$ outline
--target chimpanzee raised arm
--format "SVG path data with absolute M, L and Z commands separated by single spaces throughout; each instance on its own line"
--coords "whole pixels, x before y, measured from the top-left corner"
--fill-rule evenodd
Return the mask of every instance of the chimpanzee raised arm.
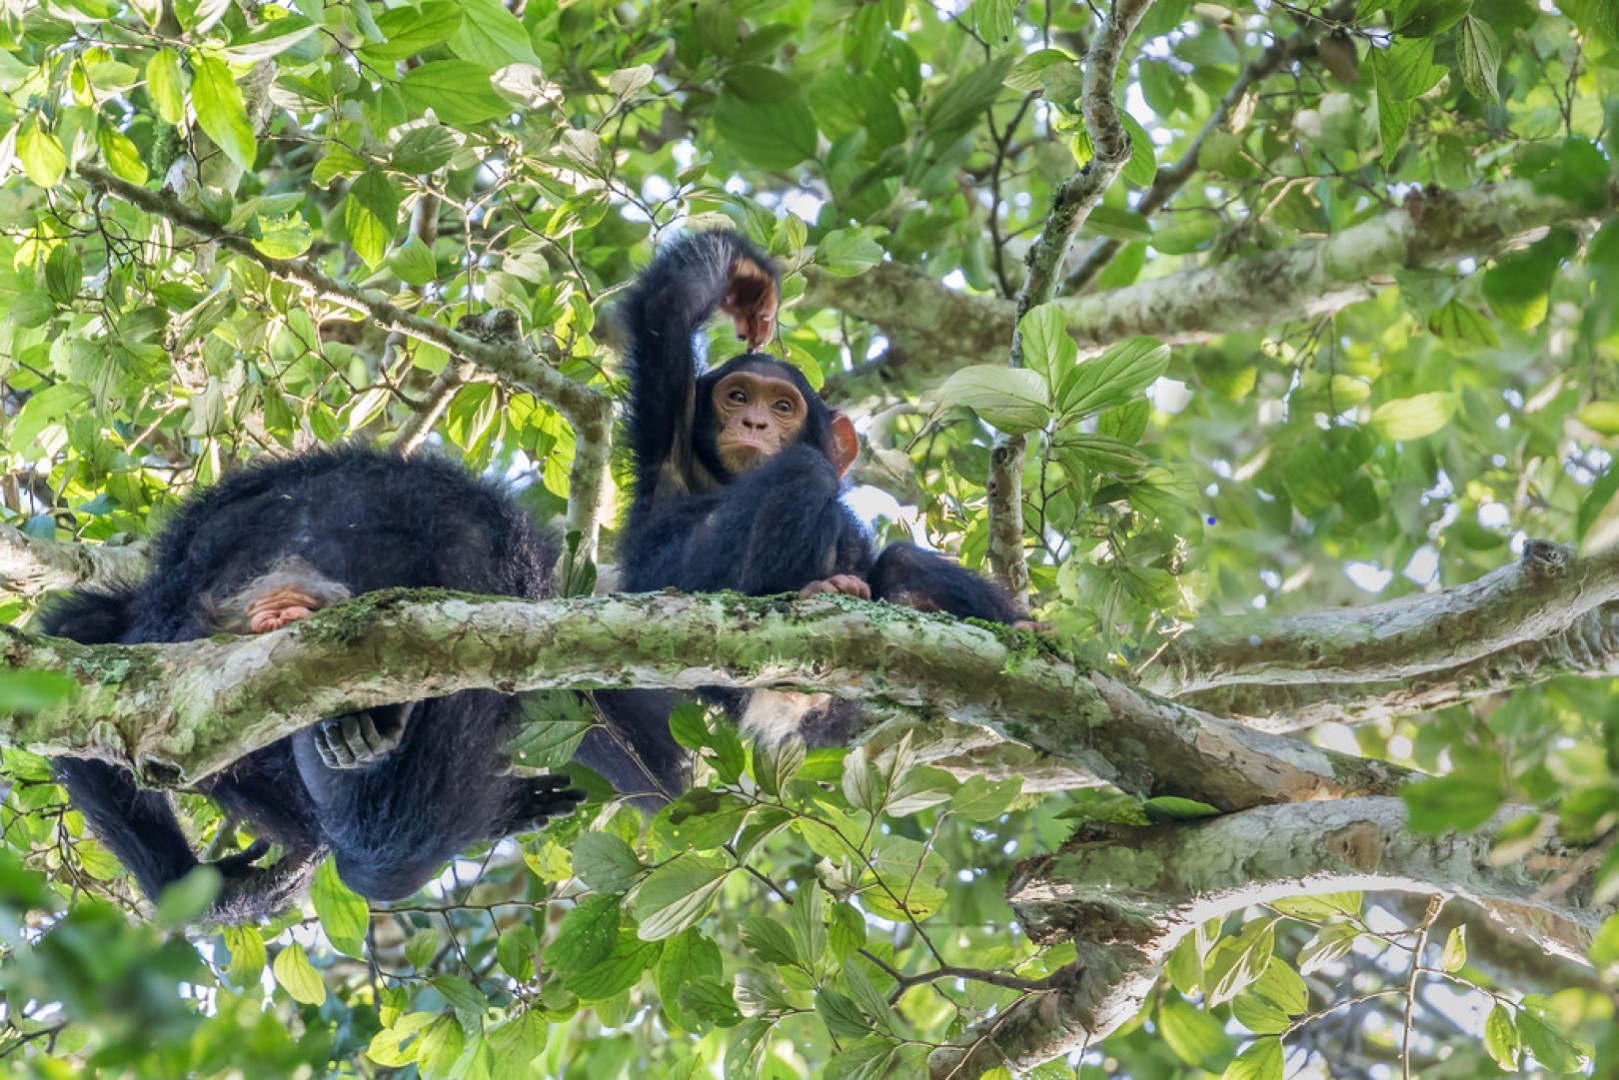
M 224 632 L 267 632 L 345 598 L 385 587 L 439 587 L 539 599 L 549 595 L 554 552 L 506 495 L 448 463 L 345 448 L 257 466 L 238 473 L 192 500 L 156 540 L 150 576 L 137 588 L 72 593 L 45 611 L 42 630 L 89 643 L 178 642 Z M 212 917 L 224 921 L 265 916 L 293 898 L 305 875 L 254 866 L 271 841 L 287 850 L 283 865 L 308 870 L 322 850 L 331 849 L 346 884 L 374 899 L 392 899 L 415 892 L 466 846 L 528 829 L 575 806 L 581 793 L 564 790 L 565 777 L 510 777 L 503 746 L 512 733 L 513 697 L 480 690 L 330 717 L 235 762 L 196 786 L 249 827 L 259 842 L 214 864 L 227 880 Z M 94 832 L 133 873 L 149 899 L 199 864 L 166 794 L 138 786 L 129 770 L 97 759 L 60 758 L 57 772 Z
M 662 248 L 624 303 L 629 332 L 630 444 L 636 456 L 636 488 L 620 550 L 625 586 L 634 592 L 669 587 L 693 591 L 734 589 L 752 594 L 838 592 L 1012 624 L 1027 616 L 995 585 L 944 556 L 899 543 L 876 555 L 870 537 L 841 500 L 842 477 L 856 457 L 858 442 L 850 420 L 826 406 L 796 367 L 751 350 L 708 372 L 694 350 L 694 335 L 719 310 L 731 316 L 751 349 L 762 343 L 774 322 L 778 286 L 767 255 L 730 231 L 688 235 Z M 727 706 L 748 717 L 755 713 L 733 695 Z M 636 732 L 644 723 L 622 725 Z

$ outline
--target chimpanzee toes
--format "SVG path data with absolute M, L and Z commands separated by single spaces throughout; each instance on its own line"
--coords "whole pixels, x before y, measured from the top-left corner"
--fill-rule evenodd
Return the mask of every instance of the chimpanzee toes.
M 270 850 L 270 843 L 263 839 L 257 839 L 243 850 L 221 858 L 209 864 L 228 879 L 239 876 L 253 869 L 253 865 Z
M 410 705 L 393 705 L 322 720 L 314 728 L 314 745 L 322 763 L 333 770 L 350 770 L 367 768 L 383 758 L 399 745 L 403 735 Z

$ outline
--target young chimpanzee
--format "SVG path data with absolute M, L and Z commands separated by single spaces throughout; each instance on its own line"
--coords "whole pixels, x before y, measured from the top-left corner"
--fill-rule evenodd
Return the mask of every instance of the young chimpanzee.
M 826 406 L 798 369 L 754 350 L 770 338 L 777 302 L 778 280 L 766 255 L 735 233 L 721 231 L 688 235 L 662 248 L 623 304 L 629 333 L 630 444 L 636 460 L 635 491 L 620 551 L 625 587 L 633 592 L 672 587 L 689 591 L 736 590 L 752 594 L 835 592 L 1014 625 L 1028 618 L 1001 589 L 946 557 L 906 543 L 891 544 L 878 555 L 868 534 L 841 500 L 842 478 L 857 456 L 858 440 L 850 420 Z M 694 351 L 694 336 L 717 310 L 729 315 L 751 351 L 704 372 Z M 835 731 L 806 732 L 815 741 L 836 739 Z M 643 694 L 635 691 L 603 696 L 617 708 L 620 698 Z M 665 774 L 665 786 L 678 791 L 678 778 Z
M 41 630 L 87 643 L 180 642 L 221 632 L 266 633 L 347 597 L 386 587 L 436 587 L 537 599 L 549 596 L 555 551 L 505 494 L 448 463 L 345 447 L 248 468 L 191 500 L 155 541 L 151 573 L 143 584 L 119 590 L 77 590 L 46 610 Z M 326 719 L 232 764 L 197 787 L 250 827 L 258 842 L 213 864 L 227 879 L 212 916 L 224 922 L 265 916 L 292 898 L 322 850 L 332 850 L 343 881 L 366 896 L 384 900 L 408 895 L 430 880 L 448 859 L 475 842 L 504 837 L 571 810 L 581 796 L 561 777 L 519 778 L 509 775 L 502 747 L 511 734 L 514 698 L 493 691 L 477 690 Z M 139 787 L 128 770 L 97 759 L 60 758 L 57 773 L 94 832 L 132 872 L 149 898 L 199 864 L 165 793 Z M 282 845 L 295 874 L 256 866 L 269 841 Z

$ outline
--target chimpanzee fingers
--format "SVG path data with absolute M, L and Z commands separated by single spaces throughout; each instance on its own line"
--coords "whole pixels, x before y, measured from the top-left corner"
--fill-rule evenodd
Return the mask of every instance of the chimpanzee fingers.
M 525 780 L 520 796 L 512 831 L 516 833 L 534 831 L 550 819 L 571 814 L 587 796 L 583 790 L 564 786 L 570 782 L 566 774 L 555 774 Z
M 378 729 L 375 720 L 369 712 L 348 714 L 322 721 L 316 726 L 315 743 L 318 755 L 328 768 L 344 770 L 368 767 L 399 745 L 402 730 L 386 733 Z
M 857 575 L 842 574 L 809 583 L 800 589 L 800 598 L 829 593 L 852 596 L 861 599 L 870 599 L 871 593 L 868 583 Z

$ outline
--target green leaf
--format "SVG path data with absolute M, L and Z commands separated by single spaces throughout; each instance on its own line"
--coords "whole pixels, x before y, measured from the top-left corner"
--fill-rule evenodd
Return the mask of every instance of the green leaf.
M 360 48 L 359 55 L 366 63 L 389 64 L 407 59 L 431 47 L 447 40 L 459 30 L 463 21 L 462 6 L 457 0 L 435 0 L 419 7 L 401 6 L 385 11 L 376 20 L 378 28 L 386 38 L 382 41 L 368 43 Z
M 816 246 L 815 255 L 816 265 L 833 277 L 856 277 L 883 261 L 884 250 L 875 238 L 876 228 L 868 227 L 836 230 L 827 234 Z
M 66 167 L 66 154 L 55 135 L 42 129 L 36 117 L 32 117 L 21 126 L 16 139 L 16 154 L 30 180 L 40 187 L 49 188 L 62 180 Z
M 807 752 L 803 739 L 794 734 L 786 738 L 764 745 L 756 745 L 754 755 L 755 774 L 762 791 L 769 796 L 779 796 L 796 775 L 806 760 Z
M 973 0 L 971 11 L 978 35 L 992 46 L 1006 44 L 1011 41 L 1014 29 L 1015 0 Z
M 1484 1046 L 1491 1058 L 1504 1070 L 1510 1072 L 1517 1071 L 1521 1041 L 1511 1011 L 1501 1004 L 1496 1004 L 1486 1018 L 1484 1030 Z
M 1445 972 L 1454 974 L 1462 969 L 1467 962 L 1466 925 L 1462 924 L 1453 928 L 1448 935 L 1441 959 L 1441 967 Z
M 602 895 L 581 898 L 563 919 L 545 953 L 545 962 L 565 977 L 572 973 L 580 973 L 607 960 L 618 943 L 621 901 L 618 895 Z
M 931 395 L 937 408 L 966 407 L 974 411 L 989 424 L 1008 434 L 1018 434 L 1040 429 L 1050 421 L 1045 381 L 1038 372 L 992 364 L 969 366 L 957 371 Z
M 1221 1080 L 1282 1080 L 1285 1055 L 1281 1038 L 1268 1037 L 1256 1040 L 1225 1068 Z
M 593 891 L 610 894 L 626 892 L 643 871 L 644 867 L 629 844 L 613 833 L 591 831 L 581 834 L 574 844 L 572 852 L 575 873 Z
M 1373 51 L 1377 92 L 1381 103 L 1387 95 L 1388 100 L 1408 103 L 1420 97 L 1436 86 L 1445 73 L 1445 68 L 1434 63 L 1434 41 L 1430 38 L 1414 39 L 1398 39 L 1389 49 Z
M 951 798 L 952 811 L 974 822 L 992 822 L 1008 811 L 1021 792 L 1022 778 L 1013 776 L 998 782 L 975 774 L 964 781 Z
M 1004 85 L 1011 89 L 1025 93 L 1041 91 L 1047 84 L 1047 71 L 1057 66 L 1072 69 L 1072 82 L 1077 85 L 1080 81 L 1079 64 L 1073 57 L 1059 49 L 1047 48 L 1034 51 L 1019 58 L 1015 66 L 1003 79 Z
M 391 153 L 390 159 L 392 166 L 402 172 L 413 174 L 429 174 L 448 164 L 461 145 L 455 133 L 441 125 L 425 123 L 414 127 L 403 134 Z
M 1482 102 L 1493 104 L 1499 101 L 1497 74 L 1501 62 L 1499 45 L 1495 32 L 1486 21 L 1467 15 L 1457 35 L 1457 46 L 1460 75 L 1464 86 L 1470 94 Z
M 225 944 L 230 954 L 229 970 L 231 981 L 235 986 L 244 989 L 257 986 L 263 970 L 267 962 L 267 952 L 262 933 L 258 927 L 249 925 L 224 927 L 222 931 Z
M 451 38 L 450 47 L 462 59 L 492 70 L 514 63 L 521 63 L 539 67 L 540 61 L 529 42 L 528 32 L 520 21 L 497 0 L 459 0 L 464 20 Z
M 1137 336 L 1118 343 L 1100 355 L 1083 361 L 1064 376 L 1058 391 L 1058 410 L 1065 424 L 1100 411 L 1125 404 L 1142 392 L 1165 373 L 1170 357 L 1170 348 L 1151 338 Z
M 1458 401 L 1456 394 L 1446 391 L 1436 391 L 1385 402 L 1374 409 L 1371 420 L 1372 425 L 1385 438 L 1398 441 L 1419 439 L 1443 429 L 1449 422 L 1457 407 Z
M 701 1033 L 710 1022 L 726 1027 L 735 1026 L 742 1018 L 728 986 L 724 982 L 724 966 L 718 946 L 693 928 L 666 941 L 655 972 L 655 978 L 665 1013 L 683 1028 Z M 744 972 L 738 972 L 736 981 L 739 986 Z M 702 992 L 695 995 L 686 992 L 701 988 Z
M 1500 348 L 1500 340 L 1493 325 L 1485 315 L 1470 305 L 1452 300 L 1431 315 L 1428 322 L 1429 329 L 1443 340 L 1454 351 L 1464 355 L 1483 349 Z
M 814 116 L 794 83 L 793 95 L 779 100 L 763 101 L 736 92 L 729 85 L 719 98 L 714 113 L 716 125 L 721 138 L 737 155 L 756 167 L 773 170 L 791 169 L 817 153 L 819 136 Z
M 641 940 L 634 932 L 626 930 L 619 933 L 617 940 L 607 957 L 598 964 L 584 970 L 566 976 L 564 980 L 569 989 L 584 1001 L 603 1001 L 618 995 L 635 984 L 643 973 L 657 963 L 663 947 L 662 942 Z
M 400 83 L 400 92 L 407 107 L 416 115 L 432 110 L 441 122 L 458 127 L 471 127 L 510 113 L 514 109 L 495 90 L 490 83 L 491 70 L 463 60 L 432 61 L 408 71 Z
M 339 877 L 335 857 L 329 857 L 318 868 L 310 887 L 310 897 L 325 934 L 335 948 L 348 955 L 358 958 L 364 957 L 366 935 L 369 928 L 370 913 L 367 901 L 347 886 Z
M 1453 829 L 1463 831 L 1474 829 L 1486 822 L 1502 804 L 1502 794 L 1494 776 L 1468 773 L 1454 773 L 1447 776 L 1410 783 L 1401 788 L 1400 794 L 1406 805 L 1411 828 L 1417 832 L 1433 834 Z
M 1103 237 L 1124 243 L 1151 241 L 1154 237 L 1154 229 L 1150 220 L 1137 212 L 1103 204 L 1091 208 L 1084 223 L 1087 230 Z
M 231 61 L 242 64 L 252 64 L 271 59 L 290 49 L 303 39 L 315 33 L 318 28 L 309 19 L 294 15 L 268 21 L 258 28 L 239 34 L 224 50 L 225 56 Z
M 1327 925 L 1315 934 L 1300 950 L 1297 958 L 1298 970 L 1301 975 L 1309 975 L 1347 954 L 1361 933 L 1352 924 L 1339 922 Z
M 678 856 L 654 870 L 635 893 L 632 909 L 639 924 L 638 935 L 644 941 L 658 941 L 676 934 L 693 925 L 705 915 L 732 869 L 721 861 L 687 853 Z
M 1053 303 L 1044 303 L 1030 310 L 1019 323 L 1019 333 L 1023 355 L 1023 366 L 1040 374 L 1049 387 L 1054 387 L 1063 375 L 1078 361 L 1078 348 L 1067 332 L 1060 307 Z
M 1307 986 L 1299 974 L 1290 964 L 1278 957 L 1274 957 L 1260 977 L 1251 987 L 1251 992 L 1273 1004 L 1290 1017 L 1308 1012 L 1309 994 Z
M 1568 230 L 1557 229 L 1525 249 L 1499 256 L 1483 276 L 1483 293 L 1494 314 L 1522 330 L 1529 330 L 1539 325 L 1548 314 L 1550 290 L 1564 259 L 1571 257 L 1575 251 L 1576 239 Z
M 302 945 L 294 942 L 281 949 L 273 962 L 273 970 L 276 981 L 294 1000 L 307 1005 L 318 1006 L 324 1003 L 326 996 L 325 988 L 318 974 L 312 966 Z
M 1290 1026 L 1289 1017 L 1280 1007 L 1253 992 L 1243 992 L 1232 1001 L 1232 1016 L 1243 1026 L 1256 1035 L 1283 1035 Z
M 815 1011 L 830 1034 L 839 1039 L 858 1039 L 872 1033 L 873 1024 L 863 1013 L 853 999 L 830 988 L 822 988 L 815 996 Z
M 351 185 L 345 202 L 344 221 L 351 245 L 368 267 L 376 267 L 383 261 L 397 223 L 398 196 L 383 172 L 372 170 L 361 176 Z
M 117 175 L 136 184 L 144 185 L 148 178 L 148 171 L 136 145 L 129 137 L 105 123 L 97 125 L 96 136 L 98 146 L 110 170 Z
M 258 234 L 253 240 L 254 248 L 273 258 L 286 259 L 295 258 L 307 251 L 313 241 L 313 234 L 307 222 L 299 215 L 265 221 L 261 218 L 258 224 Z
M 1379 91 L 1377 95 L 1379 133 L 1383 162 L 1391 162 L 1403 141 L 1409 125 L 1411 107 L 1409 102 L 1398 100 Z
M 1472 7 L 1472 0 L 1401 0 L 1394 22 L 1394 30 L 1397 35 L 1408 38 L 1427 38 L 1442 32 L 1464 18 Z
M 437 277 L 437 264 L 432 250 L 411 232 L 403 244 L 396 248 L 388 261 L 389 268 L 405 283 L 415 286 L 425 285 Z
M 413 967 L 419 970 L 425 970 L 437 954 L 441 945 L 440 933 L 436 928 L 428 927 L 417 931 L 406 941 L 404 951 L 407 962 Z
M 184 95 L 187 84 L 187 79 L 180 65 L 178 54 L 172 48 L 163 48 L 156 51 L 147 62 L 146 73 L 148 93 L 159 116 L 166 124 L 179 125 L 185 117 Z
M 744 920 L 740 934 L 741 943 L 763 963 L 787 966 L 798 966 L 804 964 L 790 931 L 775 916 L 753 915 Z
M 1125 164 L 1122 171 L 1125 181 L 1136 187 L 1150 187 L 1155 180 L 1157 168 L 1152 140 L 1140 123 L 1126 111 L 1120 111 L 1119 118 L 1131 138 L 1132 156 Z
M 1209 1012 L 1181 1000 L 1168 998 L 1161 1003 L 1157 1017 L 1159 1030 L 1172 1052 L 1188 1065 L 1209 1070 L 1220 1068 L 1227 1062 L 1233 1050 L 1231 1037 L 1224 1031 L 1221 1021 Z
M 1234 937 L 1221 940 L 1209 954 L 1205 963 L 1209 1005 L 1218 1005 L 1231 1000 L 1261 976 L 1271 961 L 1274 950 L 1274 919 L 1259 919 L 1248 924 Z
M 199 124 L 212 140 L 242 169 L 251 170 L 258 151 L 255 133 L 246 113 L 238 84 L 226 64 L 216 58 L 200 53 L 192 53 L 193 72 L 192 97 Z
M 976 126 L 985 112 L 1000 94 L 1003 83 L 1015 60 L 1008 55 L 995 58 L 950 81 L 933 99 L 923 111 L 923 125 L 931 133 L 946 141 Z
M 510 928 L 501 933 L 497 946 L 497 959 L 502 969 L 514 979 L 521 983 L 532 979 L 534 972 L 534 957 L 539 948 L 537 938 L 532 927 L 524 923 Z
M 1585 1050 L 1561 1029 L 1550 1010 L 1540 1010 L 1533 1006 L 1534 998 L 1530 995 L 1516 1014 L 1517 1029 L 1523 1046 L 1540 1064 L 1553 1073 L 1571 1073 L 1581 1069 L 1590 1058 Z

